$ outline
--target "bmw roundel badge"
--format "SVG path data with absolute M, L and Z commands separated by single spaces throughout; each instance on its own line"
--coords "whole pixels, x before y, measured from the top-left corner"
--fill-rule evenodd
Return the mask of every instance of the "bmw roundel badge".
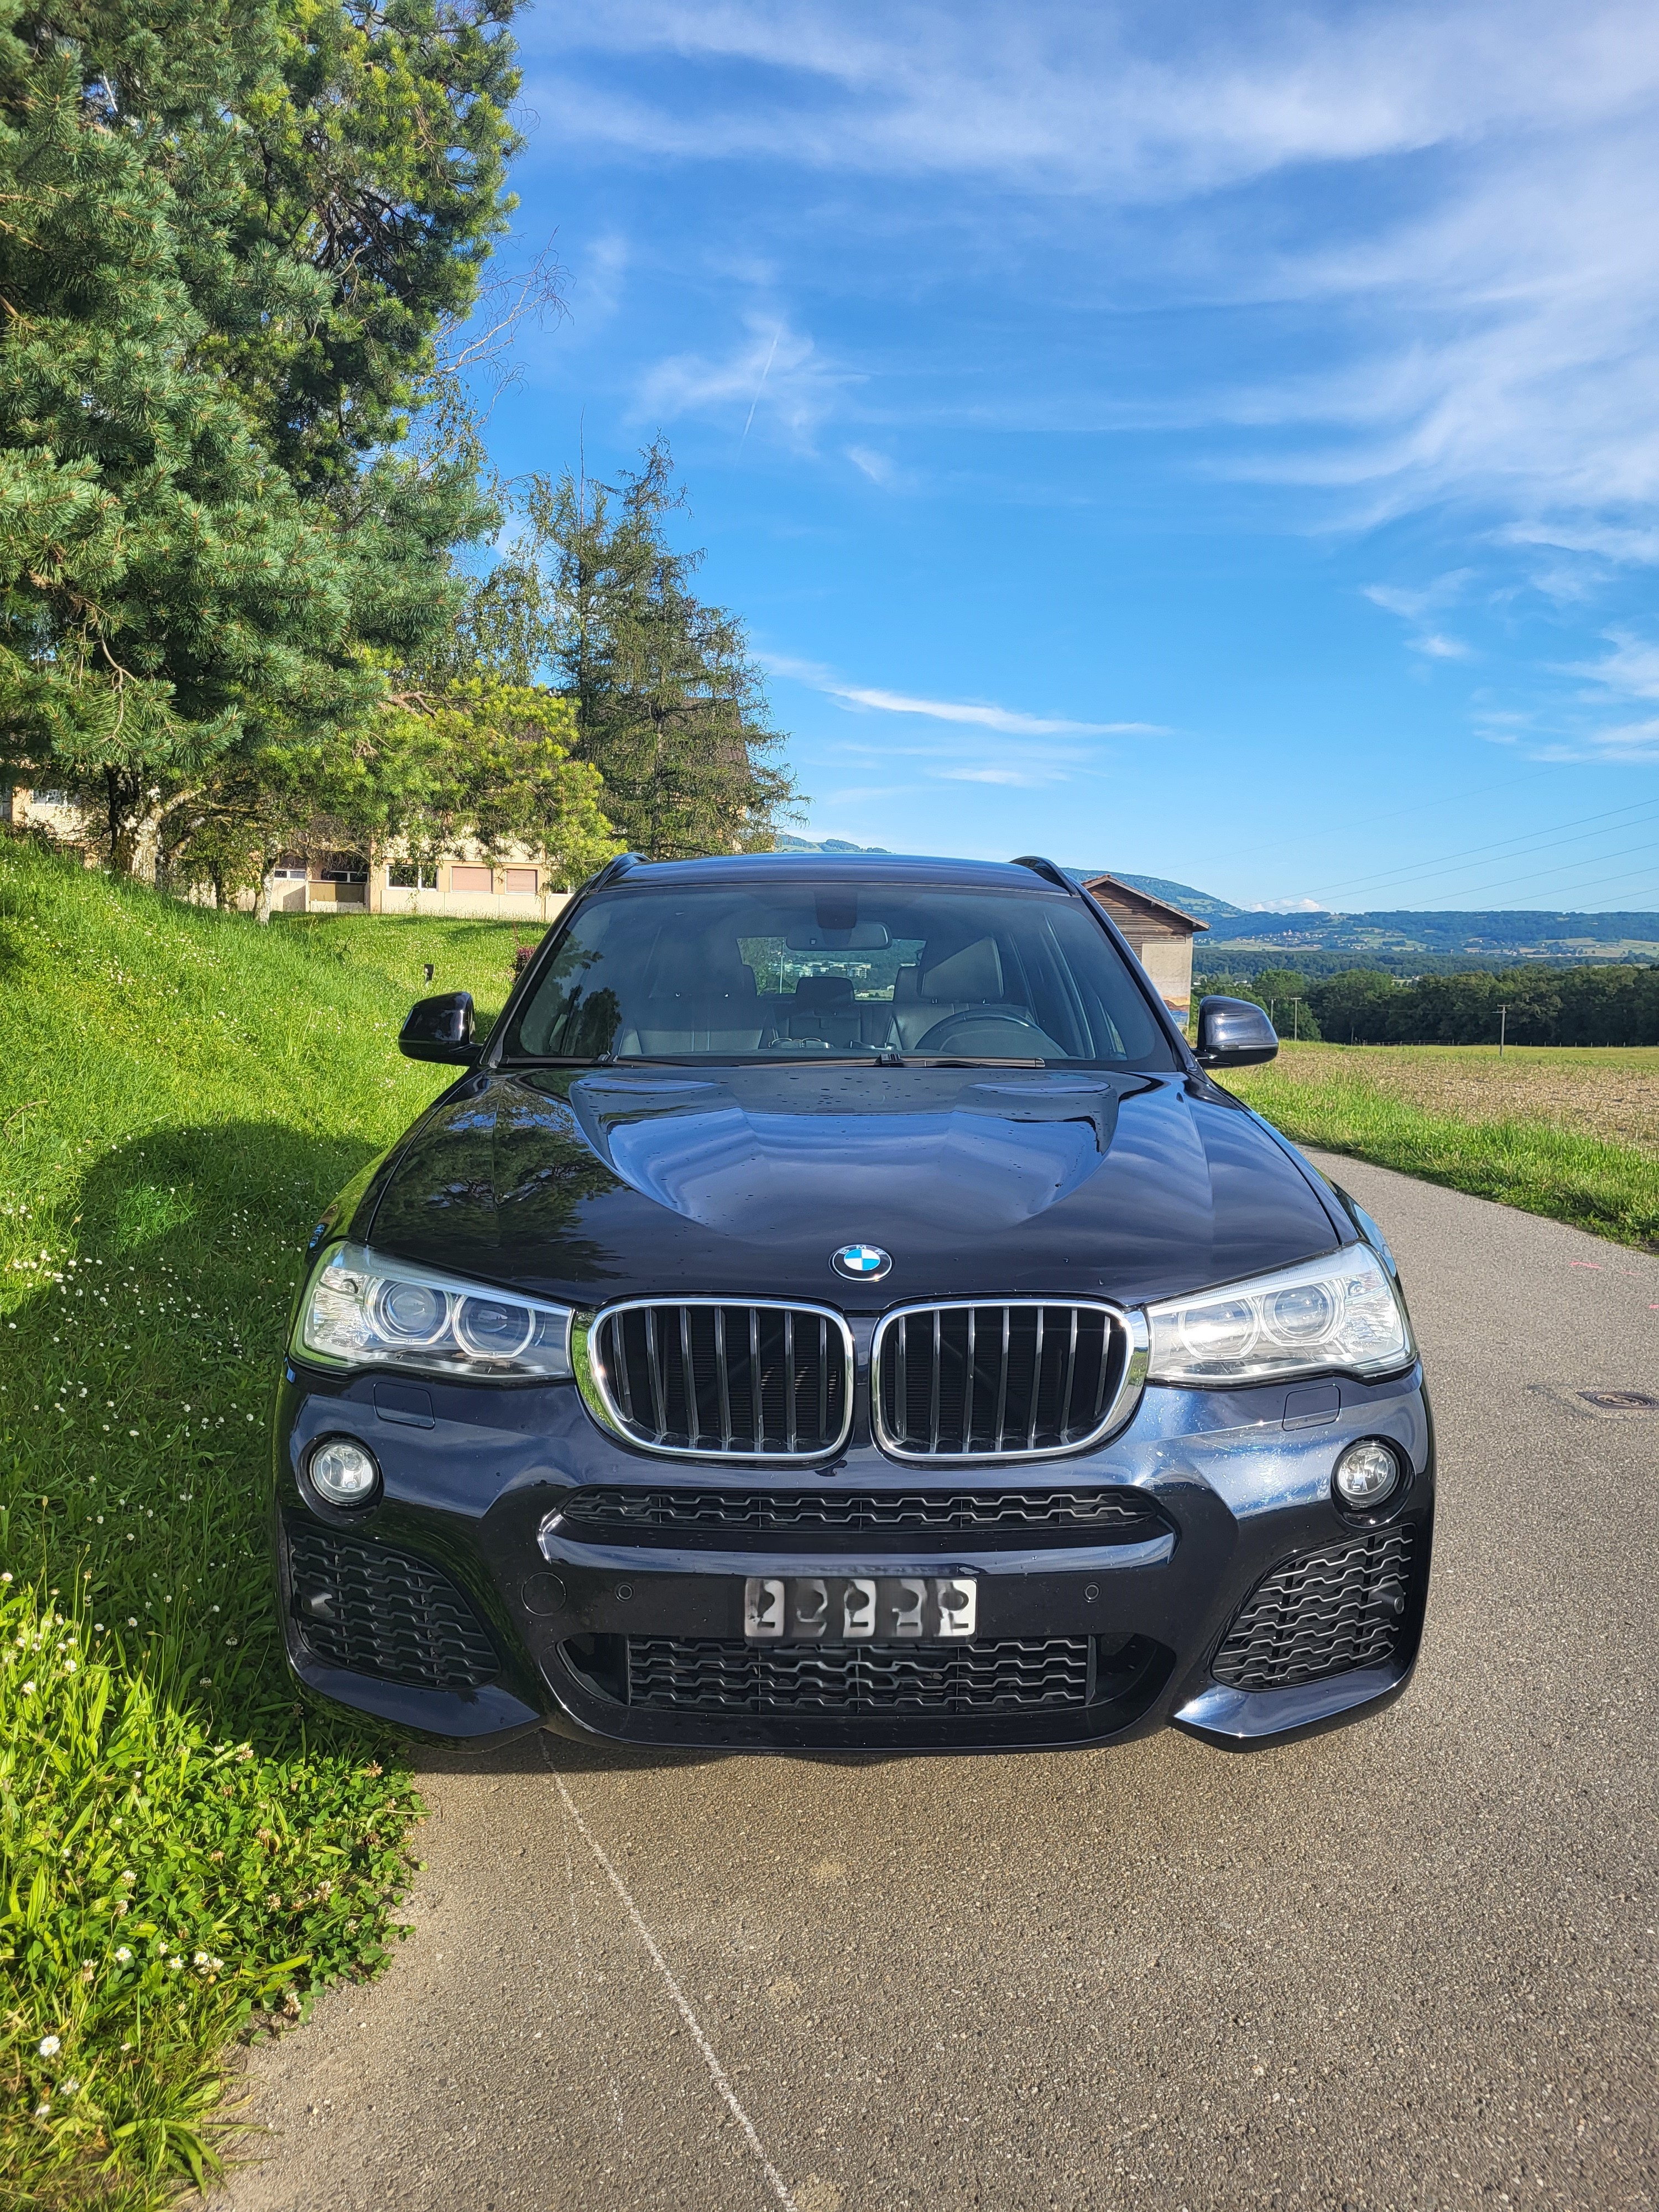
M 889 1273 L 893 1263 L 890 1255 L 880 1248 L 866 1243 L 852 1243 L 842 1248 L 832 1255 L 830 1263 L 835 1271 L 845 1278 L 856 1281 L 874 1281 Z

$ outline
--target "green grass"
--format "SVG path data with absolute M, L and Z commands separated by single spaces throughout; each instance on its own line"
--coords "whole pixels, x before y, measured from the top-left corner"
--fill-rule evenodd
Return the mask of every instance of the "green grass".
M 445 1076 L 396 1054 L 397 1024 L 422 988 L 472 988 L 483 1008 L 498 1007 L 510 980 L 514 926 L 399 919 L 275 925 L 188 908 L 8 841 L 0 844 L 0 2201 L 26 2208 L 149 2208 L 234 2143 L 216 2116 L 224 2045 L 250 2017 L 299 2014 L 319 1983 L 381 1964 L 406 1876 L 411 1784 L 393 1746 L 298 1705 L 283 1662 L 268 1562 L 268 1416 L 301 1250 L 321 1206 L 432 1097 Z
M 1229 1074 L 1226 1085 L 1296 1142 L 1351 1156 L 1565 1222 L 1610 1239 L 1650 1249 L 1659 1249 L 1659 1158 L 1635 1146 L 1561 1127 L 1522 1112 L 1492 1116 L 1474 1111 L 1478 1093 L 1454 1111 L 1435 1110 L 1368 1079 L 1368 1061 L 1334 1048 L 1291 1047 L 1279 1062 Z

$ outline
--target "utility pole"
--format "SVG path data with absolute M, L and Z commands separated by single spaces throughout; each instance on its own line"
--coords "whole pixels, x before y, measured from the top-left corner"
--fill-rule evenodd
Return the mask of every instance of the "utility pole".
M 1299 998 L 1293 998 L 1291 1001 L 1293 1015 L 1293 1041 L 1299 1041 Z
M 1507 1008 L 1506 1005 L 1500 1005 L 1500 1035 L 1498 1043 L 1498 1056 L 1501 1061 L 1504 1055 L 1506 1036 L 1506 1024 Z

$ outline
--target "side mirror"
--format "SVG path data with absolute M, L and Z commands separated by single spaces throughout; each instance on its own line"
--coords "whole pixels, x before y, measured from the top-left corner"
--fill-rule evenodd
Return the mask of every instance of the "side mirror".
M 465 991 L 428 997 L 416 1003 L 404 1024 L 398 1040 L 400 1051 L 407 1057 L 422 1061 L 471 1065 L 478 1055 L 473 1042 L 474 1012 L 472 996 Z
M 1277 1055 L 1279 1040 L 1267 1012 L 1252 1002 L 1220 996 L 1207 996 L 1200 1001 L 1195 1054 L 1200 1066 L 1206 1067 L 1241 1066 L 1267 1062 Z

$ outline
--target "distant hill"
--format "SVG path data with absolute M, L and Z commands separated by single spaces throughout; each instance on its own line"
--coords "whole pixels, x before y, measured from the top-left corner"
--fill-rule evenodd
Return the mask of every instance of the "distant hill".
M 1585 913 L 1545 910 L 1389 910 L 1350 915 L 1328 911 L 1283 913 L 1244 909 L 1182 882 L 1103 866 L 1067 866 L 1064 872 L 1079 883 L 1108 873 L 1205 921 L 1209 927 L 1194 944 L 1194 968 L 1200 973 L 1247 975 L 1265 966 L 1292 966 L 1321 975 L 1347 967 L 1369 966 L 1399 975 L 1443 973 L 1533 962 L 1659 963 L 1659 912 Z M 830 839 L 818 843 L 784 835 L 777 839 L 779 849 L 831 854 L 883 853 L 885 849 Z
M 775 837 L 775 849 L 783 852 L 814 853 L 830 854 L 864 854 L 890 855 L 890 848 L 862 846 L 842 840 L 830 839 L 820 842 L 809 841 L 787 833 L 779 833 Z
M 1238 969 L 1251 964 L 1304 965 L 1304 956 L 1318 956 L 1322 972 L 1333 964 L 1381 967 L 1396 973 L 1443 971 L 1447 963 L 1476 968 L 1527 961 L 1659 962 L 1659 914 L 1649 912 L 1583 913 L 1521 910 L 1386 910 L 1353 915 L 1238 913 L 1215 921 L 1197 957 L 1212 973 L 1223 965 Z

